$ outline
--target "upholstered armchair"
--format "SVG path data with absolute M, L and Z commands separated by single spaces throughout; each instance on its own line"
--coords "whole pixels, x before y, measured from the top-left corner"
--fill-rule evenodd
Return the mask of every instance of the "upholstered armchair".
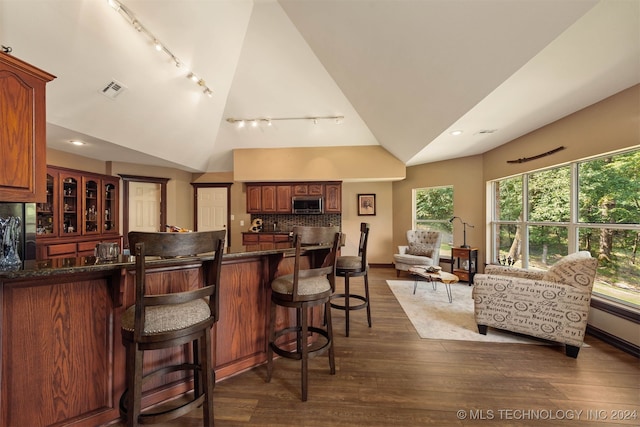
M 394 255 L 394 261 L 398 277 L 401 271 L 408 271 L 411 267 L 418 266 L 439 266 L 439 254 L 441 241 L 442 237 L 440 232 L 425 230 L 408 230 L 406 234 L 408 245 L 398 247 L 399 253 Z
M 489 265 L 485 267 L 485 274 L 475 274 L 473 293 L 475 312 L 475 319 L 480 334 L 486 335 L 488 327 L 506 330 L 565 344 L 566 355 L 576 358 L 584 340 L 592 290 L 598 262 L 587 250 L 565 256 L 546 271 L 535 271 L 497 265 Z

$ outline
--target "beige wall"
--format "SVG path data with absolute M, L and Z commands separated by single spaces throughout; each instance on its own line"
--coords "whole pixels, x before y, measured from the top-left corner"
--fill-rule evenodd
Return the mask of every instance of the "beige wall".
M 405 178 L 405 165 L 380 146 L 356 146 L 354 147 L 318 147 L 296 148 L 262 149 L 234 149 L 234 177 L 236 181 L 326 181 L 330 180 L 347 181 L 358 181 L 367 180 L 374 181 L 395 180 Z
M 397 246 L 406 244 L 406 231 L 412 228 L 412 205 L 413 189 L 417 188 L 447 186 L 452 185 L 454 189 L 454 214 L 473 227 L 467 227 L 467 245 L 480 248 L 478 264 L 483 266 L 484 260 L 483 240 L 484 220 L 483 208 L 484 196 L 484 185 L 482 181 L 483 169 L 482 156 L 471 156 L 463 158 L 407 167 L 407 178 L 403 181 L 393 183 L 393 204 L 395 208 L 393 218 L 393 249 L 397 254 Z M 454 224 L 454 244 L 458 246 L 463 244 L 463 227 L 457 220 Z
M 360 232 L 360 222 L 366 222 L 370 224 L 369 242 L 367 248 L 368 254 L 367 258 L 370 264 L 391 264 L 393 260 L 392 240 L 393 232 L 392 228 L 394 211 L 393 206 L 393 186 L 391 182 L 367 182 L 361 183 L 345 182 L 342 186 L 342 230 L 346 235 L 346 241 L 342 253 L 346 255 L 357 255 Z M 357 216 L 357 194 L 376 194 L 376 216 Z
M 634 146 L 640 144 L 640 85 L 636 85 L 604 100 L 494 149 L 484 154 L 484 180 L 492 180 L 590 157 Z M 530 162 L 510 164 L 505 161 L 533 156 L 549 151 L 560 146 L 566 147 L 562 151 Z

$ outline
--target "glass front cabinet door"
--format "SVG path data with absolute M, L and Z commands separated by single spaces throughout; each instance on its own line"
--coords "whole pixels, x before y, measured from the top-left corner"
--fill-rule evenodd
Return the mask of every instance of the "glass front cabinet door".
M 36 235 L 43 237 L 56 237 L 58 233 L 58 224 L 59 220 L 58 209 L 58 199 L 57 195 L 58 181 L 58 175 L 55 173 L 47 173 L 46 178 L 46 202 L 37 204 L 36 229 Z
M 61 218 L 62 220 L 59 229 L 60 236 L 66 236 L 79 235 L 81 231 L 79 227 L 81 224 L 80 220 L 81 202 L 80 194 L 81 190 L 80 176 L 69 173 L 61 172 L 59 176 L 62 193 L 61 204 L 60 208 L 62 212 Z
M 104 198 L 102 211 L 104 215 L 103 220 L 103 233 L 108 234 L 118 234 L 118 191 L 117 193 L 118 185 L 118 180 L 103 180 L 103 192 Z
M 98 234 L 102 231 L 100 229 L 101 207 L 100 199 L 101 189 L 100 180 L 96 179 L 83 177 L 83 188 L 85 193 L 83 209 L 83 234 Z

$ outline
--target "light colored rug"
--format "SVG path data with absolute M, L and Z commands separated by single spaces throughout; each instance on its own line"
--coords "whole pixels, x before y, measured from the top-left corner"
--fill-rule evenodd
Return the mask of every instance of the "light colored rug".
M 549 344 L 548 342 L 529 338 L 504 331 L 489 328 L 487 335 L 482 335 L 478 333 L 474 317 L 474 309 L 473 300 L 471 296 L 472 288 L 465 283 L 457 283 L 451 285 L 453 301 L 449 303 L 444 284 L 438 282 L 435 290 L 430 282 L 419 282 L 415 295 L 413 294 L 414 280 L 387 280 L 388 285 L 410 320 L 421 338 L 472 341 L 537 344 L 542 345 Z

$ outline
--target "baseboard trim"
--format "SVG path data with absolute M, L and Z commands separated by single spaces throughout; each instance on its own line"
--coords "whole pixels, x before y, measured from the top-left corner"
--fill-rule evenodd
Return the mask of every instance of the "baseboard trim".
M 372 268 L 395 268 L 394 264 L 392 263 L 388 264 L 382 263 L 371 263 L 368 265 Z
M 601 340 L 606 343 L 611 345 L 637 358 L 640 358 L 640 346 L 634 344 L 613 335 L 605 331 L 587 324 L 586 334 L 587 333 Z

